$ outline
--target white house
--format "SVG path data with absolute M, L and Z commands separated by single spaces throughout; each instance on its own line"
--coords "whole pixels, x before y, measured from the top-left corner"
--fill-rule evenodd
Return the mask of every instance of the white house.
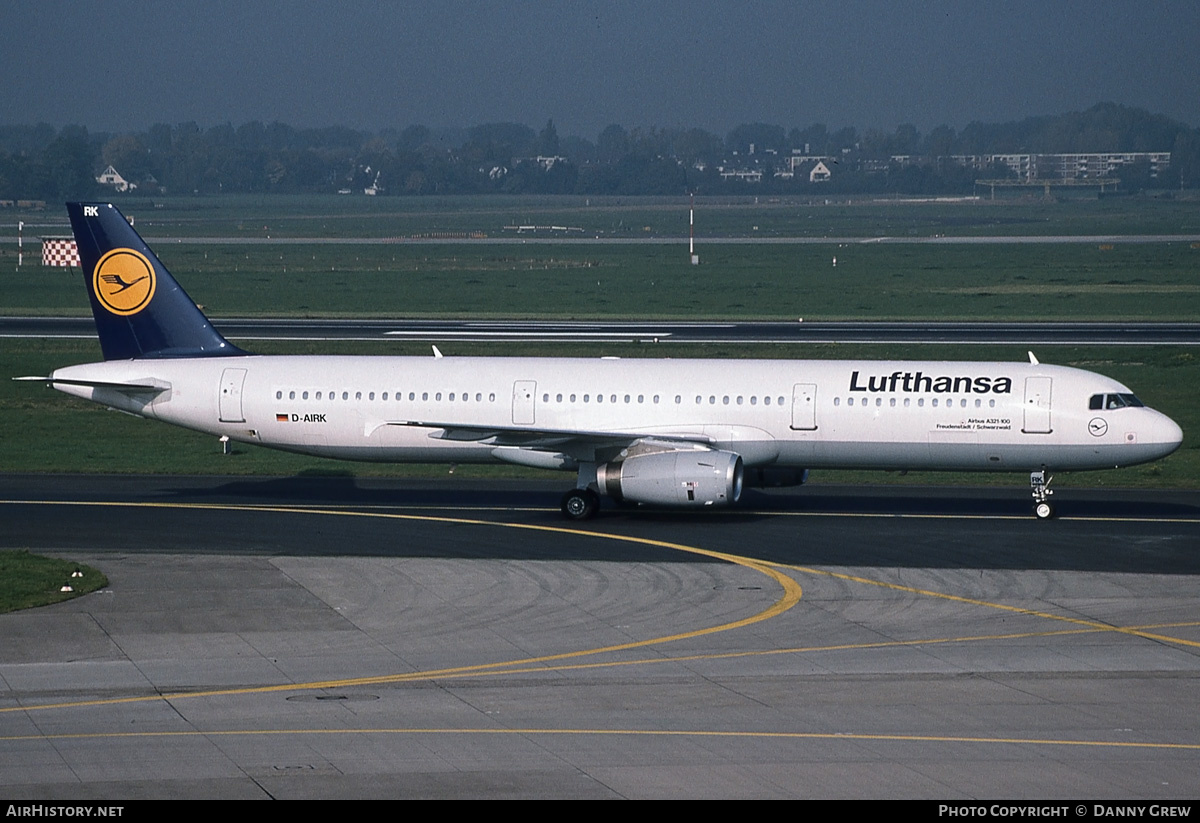
M 124 192 L 136 189 L 138 184 L 128 182 L 118 173 L 112 165 L 108 165 L 104 171 L 99 176 L 95 178 L 98 184 L 112 186 L 116 192 Z

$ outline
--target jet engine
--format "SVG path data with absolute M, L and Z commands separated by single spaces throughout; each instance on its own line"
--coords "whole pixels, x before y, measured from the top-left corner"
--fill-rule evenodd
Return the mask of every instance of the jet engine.
M 669 506 L 699 507 L 728 505 L 737 501 L 742 492 L 744 473 L 742 458 L 733 452 L 673 450 L 631 456 L 621 461 L 602 464 L 596 470 L 597 483 L 601 493 L 619 500 Z

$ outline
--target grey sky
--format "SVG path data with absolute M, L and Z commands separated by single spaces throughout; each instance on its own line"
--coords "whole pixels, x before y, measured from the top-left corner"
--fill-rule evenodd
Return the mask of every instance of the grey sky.
M 155 122 L 234 123 L 277 120 L 296 126 L 464 126 L 503 120 L 539 127 L 553 117 L 560 133 L 594 138 L 604 126 L 698 126 L 723 134 L 741 122 L 890 129 L 908 121 L 924 131 L 943 123 L 959 128 L 976 119 L 991 122 L 1084 109 L 1102 100 L 1124 103 L 1200 126 L 1200 4 L 1192 0 L 1059 2 L 1053 0 L 888 2 L 882 0 L 791 2 L 579 0 L 572 2 L 279 2 L 4 0 L 0 5 L 0 123 L 80 123 L 96 130 L 141 130 Z

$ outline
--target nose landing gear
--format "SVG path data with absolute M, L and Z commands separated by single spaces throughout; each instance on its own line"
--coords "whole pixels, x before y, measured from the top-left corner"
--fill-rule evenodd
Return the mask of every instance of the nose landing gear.
M 1031 492 L 1033 500 L 1033 508 L 1035 516 L 1040 520 L 1048 520 L 1054 517 L 1055 511 L 1053 504 L 1048 501 L 1054 491 L 1050 487 L 1053 477 L 1044 468 L 1039 471 L 1031 472 L 1030 477 Z

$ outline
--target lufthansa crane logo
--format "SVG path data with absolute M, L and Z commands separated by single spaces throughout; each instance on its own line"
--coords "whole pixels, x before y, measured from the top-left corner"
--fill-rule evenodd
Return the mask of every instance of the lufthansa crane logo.
M 125 316 L 137 314 L 149 304 L 155 292 L 156 280 L 154 268 L 144 255 L 132 249 L 123 248 L 112 250 L 103 256 L 95 267 L 93 278 L 93 291 L 97 299 L 106 310 L 114 314 Z

